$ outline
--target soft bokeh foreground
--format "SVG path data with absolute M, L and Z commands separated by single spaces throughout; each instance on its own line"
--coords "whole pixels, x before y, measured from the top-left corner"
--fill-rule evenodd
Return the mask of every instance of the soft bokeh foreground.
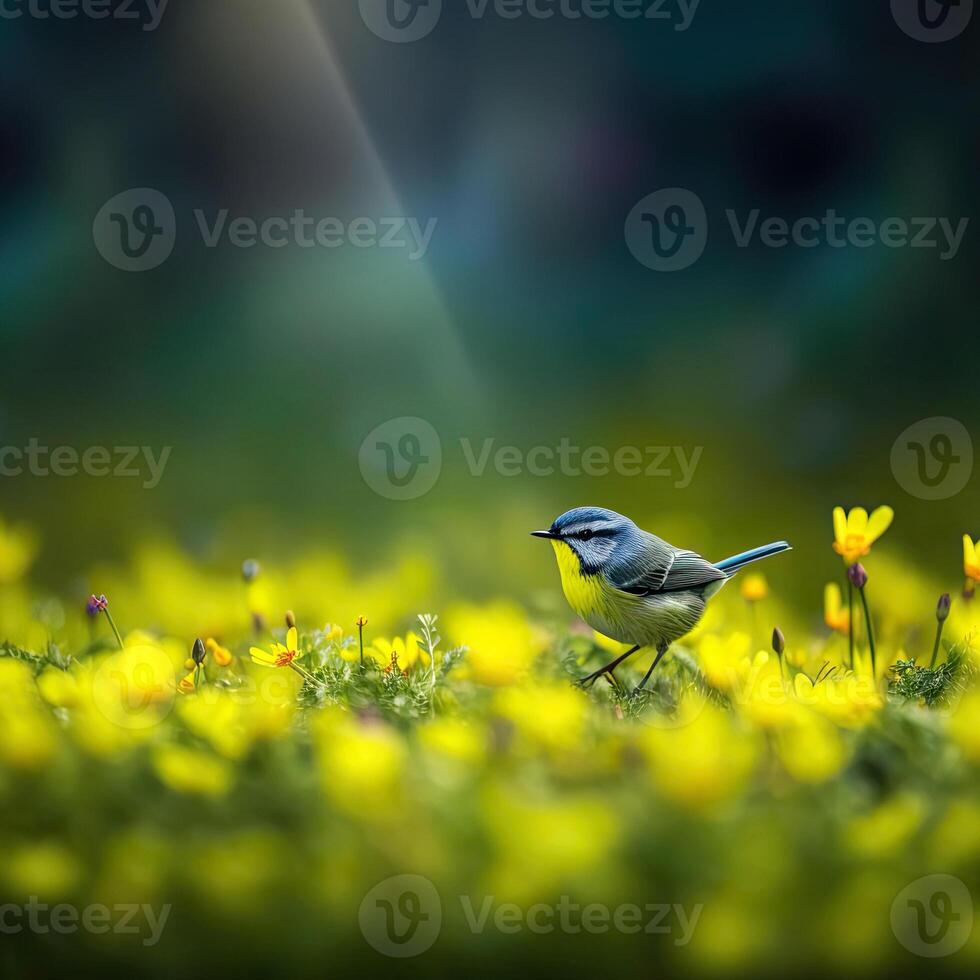
M 128 966 L 143 976 L 171 976 L 184 969 L 327 976 L 362 962 L 394 972 L 436 973 L 474 963 L 599 974 L 762 974 L 829 969 L 844 975 L 882 974 L 910 965 L 974 976 L 980 963 L 980 931 L 970 928 L 980 860 L 980 701 L 972 636 L 980 605 L 957 590 L 933 665 L 937 591 L 915 568 L 893 559 L 879 513 L 835 516 L 836 550 L 806 560 L 827 563 L 828 590 L 808 608 L 791 608 L 780 598 L 775 567 L 728 586 L 698 631 L 673 650 L 645 694 L 630 694 L 648 655 L 589 692 L 572 684 L 619 649 L 575 625 L 556 594 L 528 610 L 508 599 L 481 605 L 451 604 L 420 623 L 437 571 L 425 555 L 394 558 L 368 579 L 355 579 L 336 555 L 305 555 L 286 567 L 205 569 L 169 545 L 147 544 L 124 567 L 97 569 L 86 593 L 58 600 L 32 590 L 29 570 L 38 542 L 30 529 L 0 526 L 0 799 L 0 898 L 8 907 L 0 955 L 7 976 L 37 975 L 40 968 Z M 73 932 L 27 927 L 28 904 L 86 909 L 136 904 L 135 933 L 89 928 Z M 849 620 L 847 567 L 861 560 L 878 651 L 874 676 L 856 588 Z M 968 891 L 937 899 L 919 878 L 952 875 Z M 968 541 L 965 566 L 952 548 L 949 579 L 960 581 L 976 557 Z M 420 875 L 407 899 L 398 884 L 370 890 L 393 875 Z M 286 630 L 286 610 L 295 610 L 298 633 Z

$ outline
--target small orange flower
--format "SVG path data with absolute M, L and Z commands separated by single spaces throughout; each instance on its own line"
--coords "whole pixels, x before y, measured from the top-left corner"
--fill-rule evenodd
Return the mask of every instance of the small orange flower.
M 769 591 L 767 581 L 764 575 L 756 573 L 747 575 L 742 580 L 740 590 L 742 596 L 746 601 L 753 602 L 764 600 L 768 595 Z
M 849 633 L 850 621 L 849 610 L 843 606 L 841 588 L 835 583 L 829 583 L 825 586 L 824 597 L 824 616 L 826 625 L 832 630 L 846 635 Z
M 233 657 L 230 651 L 226 648 L 218 644 L 216 640 L 212 638 L 208 638 L 205 645 L 208 652 L 219 666 L 226 667 L 232 663 Z

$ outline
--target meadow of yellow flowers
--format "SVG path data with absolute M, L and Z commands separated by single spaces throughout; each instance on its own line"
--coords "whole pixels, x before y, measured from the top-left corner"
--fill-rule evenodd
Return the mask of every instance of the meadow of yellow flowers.
M 29 573 L 38 542 L 30 530 L 0 523 L 0 927 L 7 976 L 108 965 L 160 977 L 191 967 L 322 975 L 357 965 L 436 972 L 467 961 L 585 973 L 605 969 L 708 975 L 826 969 L 862 977 L 929 963 L 953 974 L 977 973 L 980 951 L 972 904 L 980 863 L 980 700 L 974 633 L 980 562 L 972 539 L 950 556 L 951 577 L 965 581 L 951 598 L 888 551 L 891 509 L 834 511 L 823 608 L 793 608 L 761 574 L 746 575 L 727 588 L 698 630 L 675 646 L 645 693 L 633 695 L 629 681 L 649 664 L 649 654 L 588 693 L 573 684 L 620 647 L 588 631 L 557 604 L 530 610 L 509 599 L 424 613 L 436 571 L 424 556 L 402 556 L 368 579 L 353 576 L 335 555 L 309 555 L 281 568 L 203 569 L 170 544 L 148 543 L 125 566 L 94 569 L 91 596 L 59 601 L 32 588 Z

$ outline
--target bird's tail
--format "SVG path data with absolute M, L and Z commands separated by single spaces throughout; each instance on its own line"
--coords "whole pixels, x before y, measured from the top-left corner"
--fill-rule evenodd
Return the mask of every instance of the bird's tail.
M 730 577 L 737 573 L 743 567 L 754 562 L 792 549 L 787 541 L 780 541 L 752 549 L 743 553 L 733 556 L 716 563 L 716 567 L 725 573 Z

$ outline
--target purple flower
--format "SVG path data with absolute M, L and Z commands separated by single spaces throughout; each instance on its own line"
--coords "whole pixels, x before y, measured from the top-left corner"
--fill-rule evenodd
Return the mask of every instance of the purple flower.
M 942 623 L 948 618 L 951 605 L 951 599 L 950 594 L 946 593 L 939 598 L 936 613 L 938 622 Z
M 868 581 L 868 576 L 866 571 L 860 563 L 856 563 L 848 568 L 847 574 L 850 581 L 856 588 L 863 589 Z
M 107 610 L 108 602 L 105 594 L 97 596 L 92 594 L 87 601 L 86 606 L 86 611 L 88 615 L 93 617 Z

